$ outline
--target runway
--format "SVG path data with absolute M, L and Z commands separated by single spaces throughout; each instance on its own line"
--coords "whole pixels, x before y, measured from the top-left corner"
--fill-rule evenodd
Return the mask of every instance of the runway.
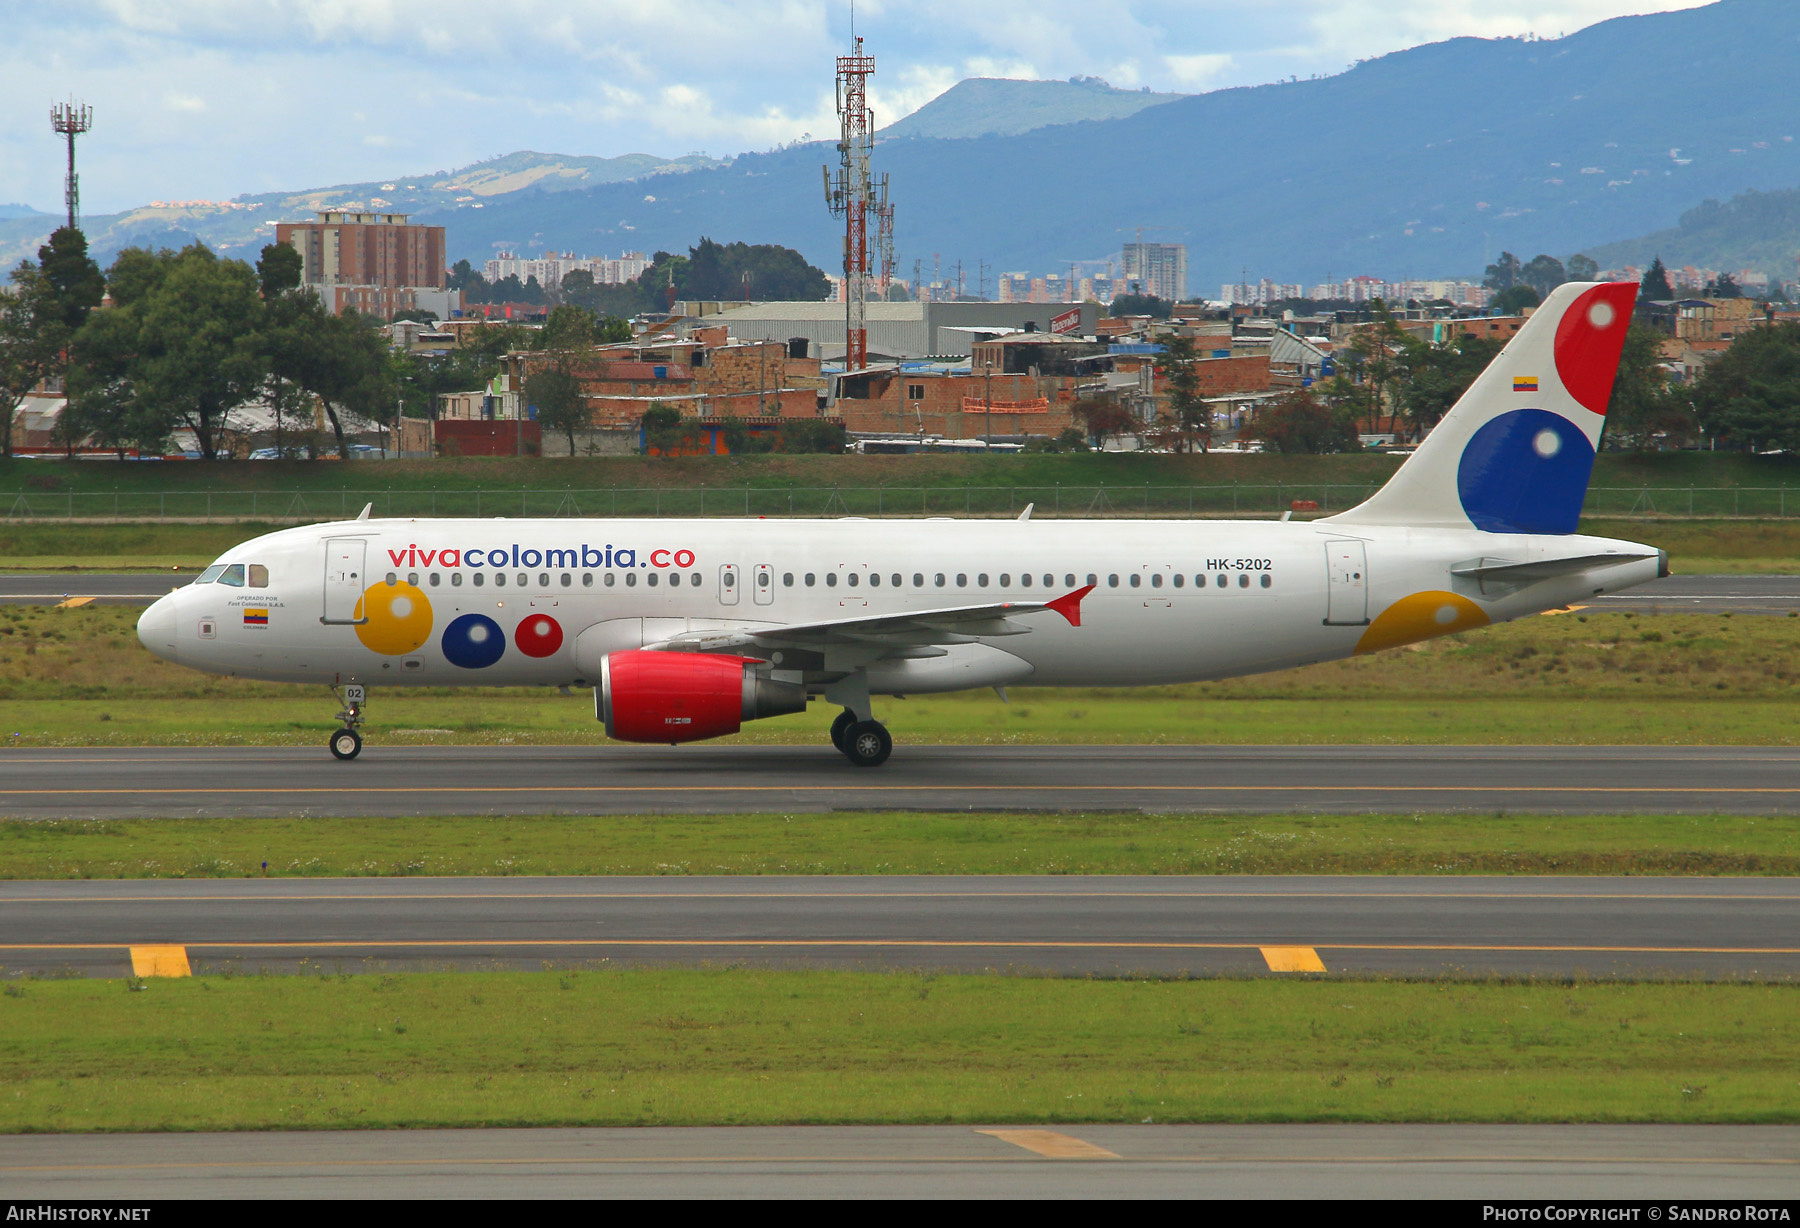
M 1790 980 L 1800 976 L 1800 878 L 1485 878 L 1296 876 L 821 876 L 811 877 L 424 878 L 24 881 L 0 883 L 0 976 L 51 974 L 122 977 L 132 973 L 516 967 L 550 964 L 747 962 L 780 966 L 1030 972 L 1057 975 L 1219 975 L 1570 976 Z
M 1625 593 L 1592 599 L 1582 607 L 1602 612 L 1628 610 L 1643 614 L 1682 613 L 1727 613 L 1783 615 L 1800 609 L 1800 575 L 1676 575 L 1642 585 Z M 0 575 L 0 604 L 62 604 L 71 600 L 85 604 L 146 605 L 176 586 L 190 582 L 195 572 L 113 574 L 68 573 Z
M 1800 1128 L 1784 1126 L 1144 1125 L 802 1127 L 274 1132 L 0 1137 L 0 1194 L 13 1199 L 111 1200 L 357 1198 L 744 1198 L 850 1197 L 1009 1198 L 1367 1198 L 1722 1200 L 1791 1200 L 1800 1168 Z
M 393 747 L 372 741 L 355 762 L 335 762 L 324 747 L 0 749 L 0 817 L 384 816 L 457 814 L 826 812 L 844 809 L 1130 811 L 1236 813 L 1304 812 L 1519 811 L 1578 813 L 1673 812 L 1800 814 L 1800 747 L 1162 746 L 901 746 L 881 769 L 855 769 L 827 746 Z

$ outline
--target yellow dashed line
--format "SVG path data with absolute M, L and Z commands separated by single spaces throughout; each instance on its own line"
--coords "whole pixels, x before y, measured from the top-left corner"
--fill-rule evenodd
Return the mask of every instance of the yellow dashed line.
M 1052 1159 L 1121 1159 L 1118 1154 L 1069 1135 L 1054 1131 L 1038 1129 L 980 1129 L 975 1133 L 984 1134 Z
M 92 602 L 95 598 L 87 596 L 70 597 L 58 603 L 55 608 L 74 608 L 83 606 Z
M 1542 616 L 1550 616 L 1562 614 L 1571 613 L 1589 608 L 1588 606 L 1582 605 L 1572 605 L 1543 611 L 1540 612 Z
M 1327 969 L 1314 948 L 1303 946 L 1263 946 L 1260 951 L 1270 970 L 1276 972 L 1323 972 Z
M 141 977 L 186 977 L 192 975 L 186 947 L 177 945 L 130 946 L 130 954 L 134 975 Z

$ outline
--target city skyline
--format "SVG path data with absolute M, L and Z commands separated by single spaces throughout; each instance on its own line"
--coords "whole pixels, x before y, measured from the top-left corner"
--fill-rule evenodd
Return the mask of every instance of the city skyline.
M 720 158 L 832 132 L 830 64 L 850 38 L 850 9 L 842 3 L 700 4 L 676 56 L 669 51 L 662 9 L 648 4 L 446 1 L 422 24 L 397 0 L 303 5 L 284 0 L 248 7 L 215 0 L 88 0 L 52 7 L 0 2 L 12 106 L 0 112 L 0 197 L 53 213 L 61 197 L 61 168 L 44 113 L 52 101 L 72 96 L 95 106 L 95 127 L 81 149 L 84 209 L 100 214 L 163 199 L 210 199 L 448 169 L 525 147 L 588 155 L 709 153 Z M 1261 4 L 1054 3 L 1000 18 L 933 1 L 923 5 L 860 4 L 854 20 L 879 63 L 871 94 L 878 124 L 893 123 L 968 76 L 1058 79 L 1098 75 L 1120 88 L 1191 93 L 1343 71 L 1353 61 L 1455 36 L 1563 35 L 1611 17 L 1699 7 L 1701 0 L 1310 0 Z

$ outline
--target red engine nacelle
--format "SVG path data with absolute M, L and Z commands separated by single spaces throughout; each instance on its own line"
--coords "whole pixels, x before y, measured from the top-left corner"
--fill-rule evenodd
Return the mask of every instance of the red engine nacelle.
M 675 743 L 712 738 L 737 732 L 744 721 L 804 711 L 808 697 L 802 684 L 775 681 L 754 671 L 765 662 L 743 657 L 635 650 L 608 654 L 602 661 L 600 682 L 596 690 L 596 712 L 610 738 L 627 741 Z

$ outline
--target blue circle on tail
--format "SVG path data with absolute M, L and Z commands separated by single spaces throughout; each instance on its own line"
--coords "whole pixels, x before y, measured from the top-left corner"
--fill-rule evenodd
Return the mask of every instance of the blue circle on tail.
M 479 614 L 464 614 L 451 622 L 445 629 L 439 642 L 446 659 L 453 665 L 467 669 L 479 669 L 491 666 L 500 660 L 506 650 L 505 634 L 494 620 Z
M 1457 490 L 1465 513 L 1477 527 L 1490 532 L 1564 534 L 1575 532 L 1596 452 L 1581 429 L 1561 415 L 1532 407 L 1503 413 L 1479 428 L 1464 447 L 1457 474 Z

